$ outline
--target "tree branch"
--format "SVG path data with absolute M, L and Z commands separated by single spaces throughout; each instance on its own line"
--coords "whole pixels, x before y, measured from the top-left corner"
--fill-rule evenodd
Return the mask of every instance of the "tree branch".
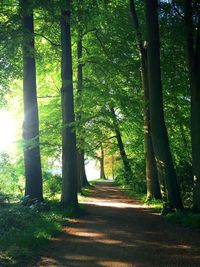
M 35 31 L 34 35 L 39 36 L 40 36 L 45 39 L 49 42 L 52 43 L 50 44 L 57 47 L 61 47 L 61 45 L 54 42 L 47 37 L 41 33 L 36 33 Z

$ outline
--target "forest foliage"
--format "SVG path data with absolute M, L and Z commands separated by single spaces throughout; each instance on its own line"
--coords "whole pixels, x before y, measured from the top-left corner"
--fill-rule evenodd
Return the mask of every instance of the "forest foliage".
M 130 184 L 137 189 L 145 191 L 145 163 L 143 127 L 143 93 L 141 83 L 140 52 L 137 47 L 137 41 L 130 14 L 129 2 L 124 1 L 73 1 L 71 5 L 71 23 L 73 74 L 75 113 L 82 116 L 73 123 L 77 136 L 77 148 L 84 149 L 87 157 L 99 160 L 102 145 L 105 155 L 105 167 L 106 176 L 114 177 L 123 183 L 123 167 L 116 138 L 116 132 L 110 108 L 114 107 L 117 122 L 133 175 L 130 180 Z M 192 183 L 192 160 L 190 127 L 191 123 L 190 114 L 191 97 L 187 63 L 183 5 L 175 2 L 161 1 L 159 8 L 159 17 L 161 56 L 161 65 L 163 90 L 164 112 L 171 150 L 185 206 L 191 206 Z M 60 168 L 62 142 L 61 95 L 60 97 L 61 79 L 60 72 L 61 50 L 59 27 L 59 11 L 60 5 L 53 1 L 47 5 L 46 1 L 31 1 L 31 7 L 34 11 L 35 43 L 35 49 L 34 54 L 36 62 L 37 80 L 37 97 L 39 113 L 40 143 L 45 194 L 49 193 L 54 182 L 53 191 L 60 191 L 59 179 L 50 174 L 50 170 Z M 0 27 L 1 43 L 1 68 L 0 72 L 1 88 L 1 108 L 12 112 L 18 123 L 18 139 L 15 152 L 1 151 L 1 192 L 19 195 L 23 195 L 24 185 L 23 149 L 21 140 L 23 116 L 23 109 L 22 80 L 23 76 L 22 47 L 23 39 L 19 1 L 1 1 L 1 23 Z M 145 43 L 145 18 L 143 2 L 135 1 L 136 9 L 142 36 Z M 80 97 L 78 91 L 77 71 L 80 64 L 83 70 L 82 92 Z M 82 56 L 78 59 L 77 48 L 81 32 Z M 194 24 L 198 19 L 198 2 L 196 8 L 193 12 L 195 17 Z
M 17 123 L 16 143 L 10 150 L 2 149 L 0 156 L 0 203 L 18 201 L 25 195 L 30 195 L 33 184 L 26 176 L 26 152 L 37 147 L 40 151 L 42 171 L 43 194 L 45 199 L 59 199 L 62 191 L 62 200 L 68 204 L 77 204 L 74 196 L 80 191 L 79 183 L 83 185 L 86 180 L 84 162 L 95 160 L 101 168 L 100 178 L 114 178 L 116 182 L 136 192 L 147 193 L 148 198 L 161 197 L 165 207 L 170 210 L 180 209 L 170 198 L 170 194 L 175 195 L 179 192 L 184 208 L 200 211 L 200 173 L 199 112 L 200 26 L 200 2 L 195 0 L 175 1 L 160 1 L 157 7 L 157 1 L 131 1 L 115 0 L 111 1 L 79 0 L 68 1 L 42 0 L 26 1 L 0 0 L 0 102 L 1 112 L 9 111 Z M 36 62 L 36 99 L 39 117 L 39 133 L 25 141 L 22 137 L 24 127 L 24 104 L 23 85 L 26 79 L 25 66 L 29 69 L 28 57 Z M 147 24 L 149 12 L 148 4 L 152 7 L 152 11 L 158 18 L 158 45 L 155 50 L 160 59 L 161 81 L 161 94 L 163 98 L 163 112 L 164 125 L 153 117 L 155 105 L 151 104 L 153 100 L 152 74 L 150 47 L 151 41 L 151 24 Z M 164 180 L 168 170 L 164 168 L 162 175 L 159 160 L 159 149 L 155 147 L 160 135 L 156 130 L 162 127 L 166 125 L 166 134 L 169 140 L 169 150 L 172 158 L 170 172 L 174 168 L 174 178 Z M 155 195 L 152 188 L 154 181 L 148 176 L 153 167 L 148 161 L 148 147 L 145 142 L 146 127 L 148 127 L 148 138 L 152 138 L 158 172 L 155 176 L 162 194 Z M 64 139 L 71 148 L 70 136 L 74 136 L 73 155 L 66 151 L 66 162 L 63 161 Z M 69 169 L 61 171 L 71 158 L 76 159 L 77 151 L 77 170 Z M 145 97 L 143 66 L 148 73 L 149 99 Z M 30 19 L 33 13 L 34 32 L 27 31 L 24 18 Z M 71 91 L 71 104 L 65 106 L 65 93 Z M 177 191 L 172 191 L 170 179 L 177 179 Z M 27 116 L 30 129 L 35 122 Z M 78 185 L 70 187 L 75 179 Z M 72 191 L 74 200 L 68 198 Z M 71 35 L 69 42 L 69 35 L 65 36 L 67 30 Z M 35 43 L 34 47 L 30 45 L 32 39 Z M 4 143 L 4 136 L 1 136 L 1 143 Z M 27 192 L 27 182 L 30 190 Z M 67 112 L 71 112 L 70 119 Z M 64 24 L 60 25 L 62 19 Z

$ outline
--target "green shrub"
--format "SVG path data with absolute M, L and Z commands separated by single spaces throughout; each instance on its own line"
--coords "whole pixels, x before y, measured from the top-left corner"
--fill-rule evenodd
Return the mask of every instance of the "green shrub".
M 194 229 L 200 229 L 200 214 L 194 213 L 193 213 L 190 211 L 185 211 L 183 212 L 178 212 L 170 213 L 166 216 L 167 220 L 173 222 L 181 224 L 186 227 L 188 227 Z

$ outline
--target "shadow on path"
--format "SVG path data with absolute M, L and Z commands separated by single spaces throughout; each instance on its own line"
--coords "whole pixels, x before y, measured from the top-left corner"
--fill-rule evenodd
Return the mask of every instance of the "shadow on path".
M 200 267 L 200 233 L 166 222 L 163 218 L 155 214 L 147 207 L 138 202 L 127 197 L 124 191 L 116 188 L 112 182 L 98 182 L 92 190 L 90 196 L 86 198 L 84 204 L 86 207 L 87 213 L 81 218 L 71 220 L 63 235 L 53 241 L 39 263 L 35 266 L 39 267 L 46 266 L 70 266 L 89 267 L 108 266 L 125 267 L 129 266 L 136 267 Z

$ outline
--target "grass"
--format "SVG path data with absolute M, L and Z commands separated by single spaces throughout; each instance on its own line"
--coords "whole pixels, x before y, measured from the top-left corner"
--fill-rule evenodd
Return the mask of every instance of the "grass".
M 153 198 L 151 199 L 147 199 L 147 198 L 146 194 L 142 193 L 140 193 L 136 192 L 129 188 L 128 191 L 127 190 L 129 196 L 138 200 L 149 206 L 151 208 L 156 212 L 158 213 L 162 211 L 163 205 L 162 200 L 158 200 Z
M 147 199 L 147 195 L 141 190 L 137 190 L 129 185 L 121 185 L 117 183 L 115 184 L 122 189 L 126 190 L 127 193 L 129 197 L 133 198 L 140 201 L 145 204 L 149 206 L 151 208 L 156 212 L 161 212 L 163 207 L 163 204 L 161 200 L 153 199 L 155 198 L 149 199 Z
M 82 212 L 82 208 L 71 207 L 67 209 L 63 207 L 57 202 L 53 201 L 29 206 L 24 206 L 20 204 L 2 204 L 0 207 L 0 266 L 18 266 L 16 267 L 24 266 L 36 257 L 38 253 L 49 241 L 53 237 L 59 235 L 62 231 L 63 226 L 67 224 L 67 218 L 72 217 L 77 217 Z
M 200 228 L 200 214 L 198 213 L 194 213 L 190 211 L 178 211 L 176 212 L 167 214 L 166 217 L 167 220 L 171 222 L 180 224 L 188 228 L 195 229 L 195 230 L 199 230 Z

